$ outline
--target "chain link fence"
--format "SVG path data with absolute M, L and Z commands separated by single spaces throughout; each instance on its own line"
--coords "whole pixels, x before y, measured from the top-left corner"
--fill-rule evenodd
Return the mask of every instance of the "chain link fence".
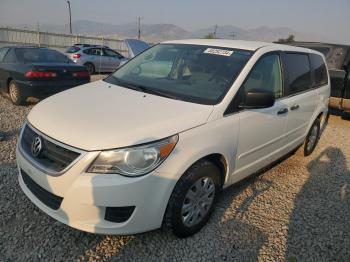
M 11 45 L 29 45 L 42 46 L 51 48 L 63 51 L 67 48 L 75 44 L 86 44 L 103 45 L 108 46 L 113 49 L 121 53 L 126 56 L 128 55 L 128 50 L 123 40 L 93 36 L 75 35 L 56 33 L 44 32 L 31 30 L 12 28 L 4 27 L 0 27 L 0 46 Z

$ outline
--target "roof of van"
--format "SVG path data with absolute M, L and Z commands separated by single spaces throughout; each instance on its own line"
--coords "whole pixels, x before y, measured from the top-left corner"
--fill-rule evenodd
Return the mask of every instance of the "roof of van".
M 202 45 L 222 47 L 240 49 L 252 51 L 255 51 L 260 48 L 268 46 L 274 46 L 277 48 L 275 49 L 285 50 L 298 51 L 303 52 L 307 51 L 314 52 L 314 51 L 304 48 L 297 47 L 272 43 L 255 41 L 232 40 L 224 39 L 188 39 L 184 40 L 174 40 L 162 42 L 162 43 L 169 44 L 185 44 Z

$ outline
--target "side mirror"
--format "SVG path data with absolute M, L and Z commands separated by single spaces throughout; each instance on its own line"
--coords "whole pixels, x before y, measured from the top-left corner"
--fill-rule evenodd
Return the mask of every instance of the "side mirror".
M 273 106 L 275 102 L 275 96 L 273 92 L 265 90 L 259 89 L 255 89 L 246 92 L 245 95 L 244 103 L 242 107 L 247 109 L 251 109 L 268 108 Z

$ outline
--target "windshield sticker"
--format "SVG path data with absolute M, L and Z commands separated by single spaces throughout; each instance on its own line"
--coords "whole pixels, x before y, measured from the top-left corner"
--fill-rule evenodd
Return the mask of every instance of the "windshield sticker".
M 204 52 L 204 53 L 209 54 L 217 55 L 226 56 L 230 56 L 232 55 L 234 51 L 221 49 L 209 48 L 207 48 Z

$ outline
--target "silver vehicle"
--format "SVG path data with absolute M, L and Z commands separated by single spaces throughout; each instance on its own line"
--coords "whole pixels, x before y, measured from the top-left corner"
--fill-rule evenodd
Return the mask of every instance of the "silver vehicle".
M 116 70 L 120 64 L 122 59 L 123 61 L 125 57 L 119 53 L 105 46 L 92 45 L 84 44 L 76 44 L 66 50 L 66 54 L 71 60 L 77 64 L 85 66 L 90 74 L 94 74 L 96 72 L 112 72 Z
M 143 41 L 135 39 L 125 39 L 124 42 L 127 49 L 127 57 L 125 57 L 119 53 L 113 50 L 106 46 L 93 45 L 85 44 L 77 44 L 67 49 L 66 54 L 75 63 L 86 66 L 90 74 L 97 72 L 112 72 L 132 58 L 150 47 L 150 45 Z

